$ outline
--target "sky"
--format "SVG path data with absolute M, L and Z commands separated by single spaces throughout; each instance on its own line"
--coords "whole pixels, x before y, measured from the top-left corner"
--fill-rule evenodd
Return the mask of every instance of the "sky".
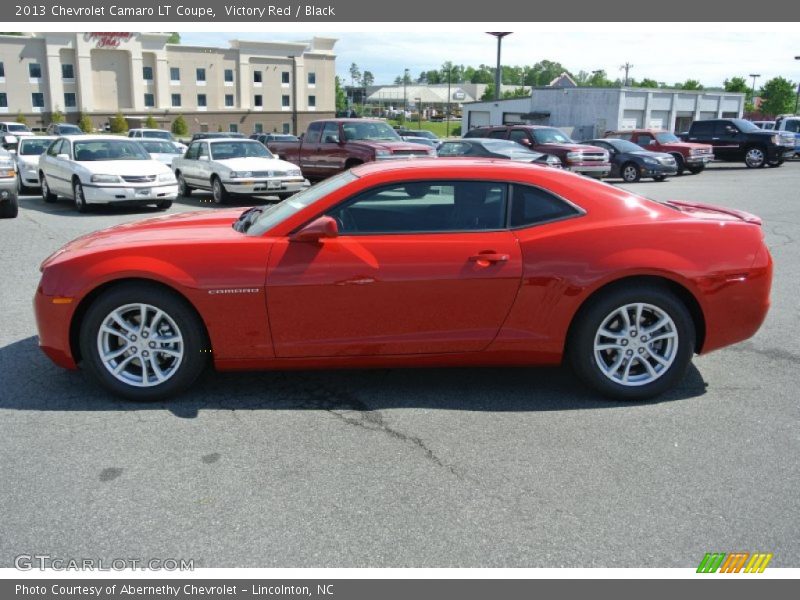
M 636 79 L 649 78 L 669 84 L 695 78 L 707 87 L 721 86 L 726 77 L 743 76 L 751 83 L 750 73 L 761 74 L 758 85 L 779 74 L 795 82 L 800 81 L 800 60 L 793 59 L 800 51 L 794 35 L 771 31 L 747 31 L 711 32 L 701 30 L 683 31 L 679 23 L 618 25 L 601 23 L 596 27 L 611 29 L 607 32 L 569 31 L 570 24 L 554 24 L 542 31 L 531 30 L 512 33 L 503 40 L 502 61 L 505 65 L 531 65 L 543 59 L 559 62 L 572 72 L 604 69 L 612 80 L 623 75 L 619 66 L 626 62 L 634 64 L 629 75 Z M 390 84 L 408 68 L 415 79 L 422 70 L 438 69 L 447 60 L 463 65 L 496 64 L 496 40 L 481 31 L 443 32 L 313 32 L 300 32 L 265 32 L 233 33 L 191 32 L 182 33 L 182 42 L 190 44 L 227 46 L 228 40 L 236 38 L 257 40 L 300 41 L 316 35 L 336 38 L 337 74 L 349 82 L 349 66 L 355 62 L 362 71 L 369 70 L 375 75 L 375 84 Z M 619 28 L 630 29 L 621 34 Z

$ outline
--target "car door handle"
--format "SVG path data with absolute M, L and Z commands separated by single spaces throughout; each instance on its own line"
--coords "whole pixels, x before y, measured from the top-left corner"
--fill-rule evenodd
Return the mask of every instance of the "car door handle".
M 470 256 L 469 259 L 470 261 L 479 263 L 483 262 L 490 263 L 507 262 L 510 258 L 508 254 L 503 254 L 492 252 L 482 252 L 475 255 Z

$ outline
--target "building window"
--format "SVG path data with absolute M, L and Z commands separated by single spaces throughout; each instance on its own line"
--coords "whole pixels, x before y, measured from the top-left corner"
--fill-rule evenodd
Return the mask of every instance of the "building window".
M 197 97 L 197 105 L 199 108 L 203 108 L 207 107 L 207 99 L 206 94 L 198 94 Z
M 285 108 L 289 108 L 290 106 L 290 96 L 288 95 L 282 95 L 281 102 L 282 107 Z
M 0 79 L 4 79 L 5 78 L 5 74 L 4 63 L 2 62 L 0 62 Z
M 225 106 L 228 107 L 233 107 L 234 105 L 234 95 L 232 94 L 226 94 L 225 97 Z
M 316 108 L 316 96 L 314 95 L 309 95 L 308 98 L 308 108 Z
M 288 123 L 283 123 L 282 126 L 282 132 L 285 134 L 289 134 L 291 131 L 290 124 Z
M 312 86 L 316 85 L 316 76 L 315 72 L 309 72 L 308 75 L 308 86 Z
M 229 124 L 229 129 L 228 131 L 232 133 L 238 133 L 238 125 L 234 123 L 230 123 L 232 124 Z
M 170 79 L 171 83 L 179 83 L 180 81 L 180 68 L 175 67 L 171 67 L 170 70 Z
M 44 109 L 44 94 L 40 92 L 35 92 L 31 94 L 32 107 L 35 109 Z
M 149 93 L 145 93 L 144 96 L 144 106 L 148 108 L 152 108 L 155 106 L 154 95 L 155 94 Z
M 290 82 L 290 74 L 287 70 L 282 72 L 282 76 L 281 83 L 284 85 L 288 85 Z
M 196 81 L 199 83 L 204 83 L 206 80 L 206 72 L 205 68 L 197 68 L 196 71 Z
M 171 93 L 171 103 L 173 107 L 180 107 L 181 105 L 181 94 L 177 94 L 173 93 L 172 95 Z
M 232 69 L 225 69 L 224 72 L 224 81 L 227 83 L 232 83 L 234 80 L 234 73 Z
M 143 66 L 143 79 L 146 81 L 153 81 L 153 68 L 150 66 Z
M 8 104 L 7 95 L 5 92 L 0 92 L 0 109 L 6 109 L 8 108 Z
M 77 104 L 76 99 L 76 94 L 73 92 L 64 92 L 64 105 L 66 109 L 76 108 Z
M 262 77 L 263 75 L 261 71 L 254 71 L 253 74 L 253 82 L 258 84 L 262 83 Z
M 62 79 L 67 80 L 74 80 L 75 76 L 74 75 L 74 66 L 71 64 L 61 64 L 62 75 Z
M 259 94 L 254 96 L 254 106 L 257 107 L 262 107 L 263 105 L 263 96 Z
M 41 70 L 41 65 L 38 63 L 29 63 L 29 77 L 32 79 L 40 79 L 42 75 Z
M 259 133 L 263 133 L 263 123 L 255 123 L 254 126 L 254 133 L 261 134 Z

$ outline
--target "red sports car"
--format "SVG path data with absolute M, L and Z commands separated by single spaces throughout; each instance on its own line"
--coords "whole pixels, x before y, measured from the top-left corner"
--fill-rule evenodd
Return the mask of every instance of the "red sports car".
M 580 377 L 603 395 L 639 400 L 661 393 L 679 382 L 694 352 L 703 353 L 749 338 L 758 330 L 768 311 L 772 266 L 758 217 L 735 210 L 688 202 L 658 202 L 567 172 L 508 161 L 440 159 L 366 164 L 336 176 L 273 206 L 200 212 L 155 218 L 96 232 L 73 241 L 45 260 L 35 302 L 41 348 L 56 364 L 73 370 L 81 363 L 110 391 L 135 400 L 155 400 L 176 394 L 191 384 L 211 359 L 219 370 L 508 365 L 557 365 L 566 357 Z

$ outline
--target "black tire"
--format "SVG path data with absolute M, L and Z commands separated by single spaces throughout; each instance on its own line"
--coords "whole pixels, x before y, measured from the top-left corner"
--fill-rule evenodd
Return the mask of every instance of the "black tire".
M 44 202 L 49 203 L 55 203 L 57 200 L 57 195 L 51 192 L 48 185 L 44 174 L 40 172 L 41 191 Z
M 658 176 L 654 176 L 653 178 L 655 182 L 662 182 L 666 180 L 667 176 L 665 175 L 656 175 Z
M 769 162 L 767 166 L 771 168 L 775 168 L 779 167 L 784 164 L 784 160 L 777 160 Z
M 157 401 L 179 394 L 190 386 L 206 367 L 210 353 L 203 323 L 191 306 L 177 294 L 167 289 L 148 283 L 124 283 L 111 288 L 94 300 L 88 309 L 81 324 L 79 339 L 83 366 L 106 389 L 116 395 L 135 401 Z M 101 326 L 110 313 L 123 306 L 138 303 L 148 304 L 163 311 L 176 323 L 184 341 L 184 355 L 178 367 L 164 382 L 148 387 L 138 387 L 121 381 L 111 374 L 100 358 L 97 340 Z
M 759 146 L 750 146 L 745 151 L 745 163 L 748 168 L 763 168 L 767 163 L 766 157 L 767 155 L 765 150 Z
M 580 311 L 570 330 L 567 351 L 567 356 L 575 372 L 584 383 L 605 396 L 621 400 L 636 401 L 654 397 L 675 386 L 684 375 L 694 353 L 696 340 L 694 323 L 688 309 L 679 298 L 665 287 L 655 285 L 641 286 L 620 286 L 612 288 L 589 301 Z M 652 381 L 638 385 L 625 385 L 612 380 L 603 372 L 598 364 L 594 346 L 595 338 L 601 325 L 618 308 L 635 303 L 644 303 L 653 306 L 667 314 L 672 320 L 678 338 L 672 363 Z M 634 359 L 627 358 L 627 362 L 634 362 L 636 355 L 632 350 L 626 350 Z M 630 345 L 638 343 L 635 339 L 640 332 L 633 332 Z M 636 363 L 638 369 L 644 369 L 638 359 Z M 627 338 L 621 342 L 628 344 Z
M 73 182 L 73 193 L 74 203 L 76 210 L 80 213 L 86 213 L 88 209 L 87 202 L 86 204 L 83 188 L 81 182 L 77 180 Z
M 184 197 L 188 197 L 192 194 L 193 188 L 188 185 L 184 178 L 182 173 L 178 171 L 177 177 L 179 188 L 179 195 Z
M 623 180 L 627 183 L 634 183 L 639 181 L 641 177 L 641 173 L 639 167 L 633 162 L 626 162 L 621 166 L 620 170 L 620 174 Z
M 22 176 L 18 172 L 17 179 L 17 184 L 16 188 L 18 197 L 20 196 L 27 195 L 29 189 L 23 184 L 23 180 Z
M 684 159 L 680 152 L 672 155 L 674 156 L 676 162 L 677 176 L 681 176 L 686 168 Z
M 697 165 L 688 167 L 689 172 L 694 175 L 698 174 L 705 170 L 705 164 L 701 164 L 703 165 Z
M 5 200 L 0 202 L 0 218 L 17 218 L 19 209 L 18 206 L 18 198 L 16 194 L 12 194 Z
M 229 193 L 225 188 L 221 180 L 218 176 L 214 175 L 211 179 L 212 198 L 216 204 L 224 204 L 228 203 L 231 197 Z
M 174 201 L 170 200 L 165 200 L 156 203 L 156 207 L 159 209 L 164 210 L 170 209 Z

